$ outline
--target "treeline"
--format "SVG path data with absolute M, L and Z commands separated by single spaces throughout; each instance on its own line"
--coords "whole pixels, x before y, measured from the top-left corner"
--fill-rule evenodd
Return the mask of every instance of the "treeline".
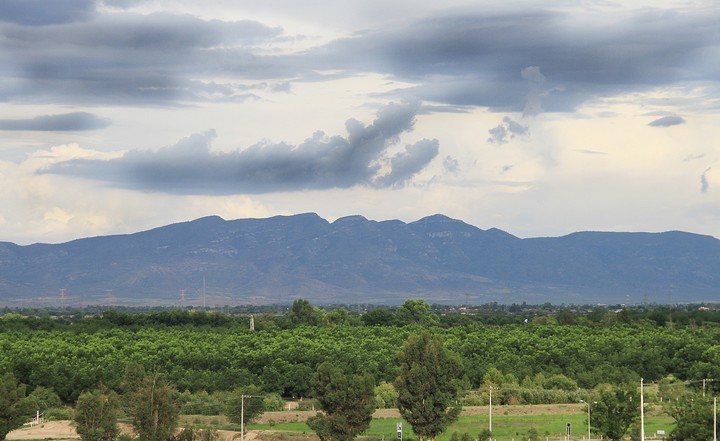
M 576 402 L 582 391 L 605 383 L 621 384 L 640 380 L 689 382 L 690 387 L 699 387 L 701 379 L 720 379 L 720 327 L 708 319 L 683 326 L 674 321 L 660 326 L 655 321 L 646 319 L 624 320 L 622 311 L 606 310 L 604 319 L 596 324 L 566 308 L 545 319 L 523 318 L 517 323 L 489 327 L 469 314 L 438 314 L 421 300 L 410 300 L 396 309 L 375 308 L 360 315 L 339 307 L 328 312 L 300 299 L 283 315 L 263 314 L 254 315 L 255 332 L 250 330 L 250 317 L 204 311 L 170 310 L 139 314 L 111 310 L 91 316 L 27 317 L 13 312 L 0 316 L 0 373 L 10 372 L 31 390 L 40 386 L 54 390 L 64 402 L 74 402 L 81 393 L 103 384 L 114 391 L 119 388 L 126 366 L 136 364 L 159 370 L 182 392 L 211 394 L 251 385 L 284 397 L 307 397 L 311 395 L 310 378 L 320 364 L 328 360 L 350 372 L 369 372 L 379 383 L 392 381 L 398 372 L 396 355 L 409 335 L 427 330 L 462 358 L 464 390 L 485 389 L 488 382 L 499 385 L 498 403 Z M 482 392 L 465 396 L 469 404 L 483 404 L 487 398 Z M 561 324 L 564 311 L 573 313 L 574 323 Z M 706 382 L 706 387 L 720 387 L 720 381 Z
M 416 323 L 422 318 L 439 327 L 462 326 L 473 323 L 493 326 L 520 324 L 607 327 L 618 325 L 680 327 L 720 326 L 720 306 L 716 304 L 657 305 L 598 305 L 506 304 L 491 303 L 480 305 L 468 305 L 452 306 L 436 304 L 430 305 L 421 300 L 410 300 L 397 307 L 370 305 L 333 305 L 315 306 L 304 300 L 297 300 L 291 306 L 281 304 L 261 306 L 227 306 L 218 308 L 116 307 L 99 306 L 48 308 L 4 308 L 0 310 L 0 331 L 15 326 L 30 329 L 60 329 L 71 325 L 89 330 L 121 326 L 186 326 L 247 327 L 252 313 L 258 327 L 288 329 L 299 325 L 332 326 L 340 324 L 355 326 L 401 326 Z

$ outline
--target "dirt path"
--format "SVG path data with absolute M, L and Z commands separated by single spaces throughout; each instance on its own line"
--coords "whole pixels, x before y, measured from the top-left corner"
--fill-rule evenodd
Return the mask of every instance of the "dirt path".
M 80 439 L 76 431 L 69 421 L 52 421 L 30 427 L 26 427 L 12 431 L 5 437 L 9 440 L 49 439 L 58 440 L 69 440 Z

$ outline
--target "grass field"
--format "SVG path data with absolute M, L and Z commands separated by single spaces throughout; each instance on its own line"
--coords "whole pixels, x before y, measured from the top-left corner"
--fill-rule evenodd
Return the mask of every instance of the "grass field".
M 571 423 L 571 437 L 574 441 L 587 439 L 587 414 L 574 408 L 557 408 L 551 413 L 547 414 L 505 415 L 501 411 L 493 415 L 493 439 L 506 441 L 528 439 L 528 433 L 530 429 L 536 429 L 540 440 L 565 440 L 566 424 Z M 462 415 L 457 422 L 450 426 L 448 430 L 437 438 L 438 441 L 448 441 L 454 431 L 461 435 L 466 431 L 476 440 L 480 431 L 489 427 L 489 415 L 485 414 Z M 401 422 L 400 418 L 396 417 L 392 418 L 374 418 L 368 431 L 363 435 L 368 438 L 391 440 L 396 438 L 396 423 Z M 262 430 L 283 431 L 289 434 L 313 434 L 312 430 L 303 422 L 284 422 L 280 423 L 251 424 L 247 427 L 252 430 Z M 645 430 L 646 438 L 652 438 L 657 430 L 664 430 L 666 434 L 672 429 L 673 419 L 664 415 L 646 415 L 645 422 Z M 418 439 L 412 432 L 409 424 L 403 422 L 404 440 Z M 596 440 L 596 435 L 592 433 L 592 438 Z

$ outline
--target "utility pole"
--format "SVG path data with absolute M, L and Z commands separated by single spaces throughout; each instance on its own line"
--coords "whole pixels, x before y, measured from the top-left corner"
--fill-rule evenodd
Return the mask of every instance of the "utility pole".
M 489 392 L 489 430 L 492 434 L 492 389 L 493 389 L 492 385 L 490 385 Z
M 641 441 L 645 441 L 644 430 L 644 393 L 643 380 L 641 377 L 640 384 L 640 396 L 641 418 L 641 429 L 640 427 L 641 435 Z
M 717 397 L 714 397 L 713 411 L 714 415 L 714 421 L 713 440 L 717 441 Z
M 244 399 L 247 398 L 264 398 L 264 396 L 252 395 L 241 395 L 241 441 L 244 441 Z
M 704 398 L 705 396 L 705 394 L 707 383 L 716 381 L 716 379 L 712 379 L 707 378 L 703 379 L 702 380 L 702 392 Z
M 241 441 L 244 441 L 244 399 L 247 395 L 241 395 Z

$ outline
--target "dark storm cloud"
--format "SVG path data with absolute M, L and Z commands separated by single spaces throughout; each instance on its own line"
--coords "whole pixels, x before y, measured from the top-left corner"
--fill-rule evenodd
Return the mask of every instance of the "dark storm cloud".
M 0 119 L 0 130 L 9 131 L 81 131 L 94 130 L 104 128 L 111 124 L 110 120 L 98 116 L 90 113 L 80 112 L 52 115 L 43 115 L 28 119 Z
M 436 139 L 430 140 L 426 139 L 418 142 L 413 145 L 406 146 L 404 151 L 397 154 L 391 158 L 390 163 L 391 169 L 388 173 L 378 177 L 375 182 L 380 187 L 402 187 L 409 178 L 424 169 L 430 161 L 436 157 L 439 151 L 439 144 Z
M 192 16 L 161 13 L 142 15 L 122 12 L 110 15 L 106 14 L 85 22 L 35 28 L 8 24 L 0 26 L 0 81 L 0 101 L 68 103 L 139 104 L 172 104 L 201 101 L 231 101 L 245 98 L 247 94 L 238 84 L 212 82 L 211 76 L 231 69 L 234 74 L 267 78 L 268 70 L 260 59 L 251 53 L 252 46 L 271 40 L 281 34 L 281 30 L 252 21 L 236 21 L 202 20 Z
M 95 0 L 2 0 L 0 3 L 0 22 L 7 22 L 30 26 L 41 26 L 75 22 L 90 19 L 95 13 Z
M 495 111 L 515 111 L 530 115 L 545 111 L 572 111 L 589 99 L 668 85 L 719 81 L 716 60 L 720 43 L 720 9 L 688 12 L 650 9 L 632 12 L 566 13 L 548 10 L 489 12 L 483 6 L 384 28 L 372 29 L 300 53 L 269 55 L 274 43 L 296 37 L 282 34 L 282 30 L 251 21 L 210 21 L 187 15 L 93 12 L 92 3 L 65 0 L 61 3 L 77 6 L 72 18 L 53 20 L 59 25 L 37 27 L 21 26 L 19 18 L 0 25 L 0 100 L 62 103 L 147 104 L 176 104 L 186 102 L 242 99 L 237 83 L 246 79 L 276 82 L 278 92 L 292 90 L 288 81 L 319 81 L 371 72 L 386 75 L 388 79 L 412 84 L 389 93 L 437 103 L 447 109 L 481 105 Z M 55 2 L 12 0 L 6 8 L 16 11 L 27 3 L 25 17 L 34 9 L 42 16 L 42 6 Z M 229 78 L 222 91 L 208 95 L 202 88 L 212 82 L 214 76 Z M 134 0 L 106 0 L 107 5 L 122 8 L 134 4 Z
M 686 122 L 685 119 L 679 116 L 665 116 L 648 123 L 648 126 L 655 127 L 667 127 L 684 124 Z
M 139 4 L 145 3 L 150 0 L 103 0 L 103 4 L 109 7 L 121 9 L 127 9 Z
M 434 140 L 422 140 L 389 158 L 388 150 L 399 142 L 399 135 L 411 130 L 420 107 L 418 103 L 392 104 L 380 110 L 372 124 L 366 125 L 352 118 L 346 122 L 347 136 L 329 136 L 319 131 L 299 145 L 280 143 L 260 143 L 241 151 L 227 152 L 211 152 L 210 147 L 215 135 L 214 131 L 193 135 L 172 146 L 155 151 L 131 151 L 118 159 L 105 161 L 91 160 L 76 160 L 56 164 L 41 172 L 77 176 L 108 181 L 113 185 L 141 190 L 183 194 L 226 194 L 259 193 L 313 189 L 346 188 L 360 185 L 372 187 L 401 187 L 413 176 L 426 167 L 438 152 L 438 142 Z
M 558 12 L 538 11 L 495 14 L 473 11 L 462 14 L 435 17 L 386 30 L 370 31 L 333 43 L 312 54 L 329 67 L 358 71 L 374 70 L 392 75 L 397 79 L 418 84 L 404 91 L 422 99 L 451 104 L 485 106 L 495 110 L 534 113 L 541 108 L 526 106 L 542 102 L 542 109 L 549 111 L 571 111 L 589 98 L 687 81 L 718 81 L 717 64 L 706 62 L 720 44 L 720 9 L 700 13 L 650 10 L 628 14 L 599 13 L 582 17 Z M 536 70 L 525 70 L 531 65 Z

